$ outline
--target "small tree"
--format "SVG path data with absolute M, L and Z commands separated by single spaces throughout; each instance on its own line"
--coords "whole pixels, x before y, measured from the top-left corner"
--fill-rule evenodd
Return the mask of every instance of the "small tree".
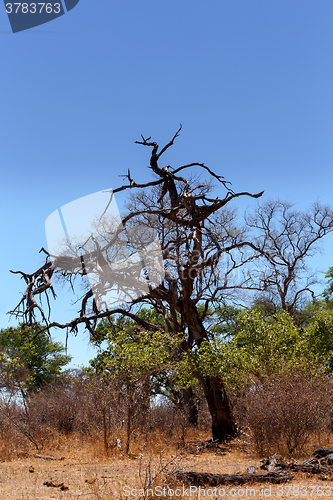
M 60 375 L 64 367 L 71 361 L 72 357 L 65 354 L 65 349 L 61 343 L 53 341 L 45 331 L 37 335 L 42 326 L 38 324 L 33 326 L 29 326 L 22 324 L 15 328 L 11 327 L 6 329 L 2 329 L 0 333 L 0 383 L 3 388 L 10 390 L 20 390 L 23 396 L 31 392 L 37 392 L 45 385 L 55 381 Z
M 189 426 L 198 426 L 198 398 L 193 388 L 193 384 L 198 388 L 197 380 L 193 379 L 184 383 L 184 378 L 179 372 L 179 360 L 184 354 L 181 346 L 184 341 L 184 336 L 149 332 L 137 326 L 136 322 L 123 316 L 118 316 L 110 321 L 100 322 L 96 330 L 96 334 L 92 341 L 99 349 L 99 354 L 91 363 L 95 370 L 100 371 L 108 370 L 111 366 L 115 367 L 115 361 L 119 362 L 118 369 L 112 373 L 118 373 L 120 366 L 123 373 L 128 373 L 132 371 L 136 374 L 150 378 L 150 388 L 152 397 L 159 395 L 166 397 L 183 415 Z M 153 324 L 166 326 L 163 316 L 152 309 L 143 308 L 137 313 L 140 318 L 149 321 Z
M 99 374 L 112 378 L 121 395 L 121 403 L 126 409 L 126 420 L 125 424 L 126 434 L 125 452 L 129 452 L 130 443 L 134 420 L 142 422 L 142 427 L 149 427 L 148 415 L 149 411 L 151 396 L 157 392 L 160 384 L 158 376 L 165 375 L 169 380 L 175 378 L 178 366 L 176 360 L 181 351 L 180 345 L 183 338 L 159 332 L 151 332 L 138 329 L 133 321 L 125 318 L 119 317 L 116 325 L 111 326 L 106 322 L 100 323 L 97 329 L 98 337 L 107 341 L 108 347 L 102 350 L 96 358 L 90 361 L 92 368 Z M 145 310 L 141 316 L 145 316 L 149 313 Z

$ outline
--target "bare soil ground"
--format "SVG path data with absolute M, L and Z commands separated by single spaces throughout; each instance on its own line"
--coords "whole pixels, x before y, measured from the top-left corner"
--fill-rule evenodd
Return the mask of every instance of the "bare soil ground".
M 290 499 L 299 498 L 316 500 L 333 497 L 333 478 L 321 475 L 312 476 L 302 473 L 295 473 L 293 481 L 278 485 L 258 484 L 239 486 L 224 486 L 220 488 L 196 488 L 165 481 L 165 471 L 155 477 L 164 465 L 171 460 L 166 470 L 178 469 L 218 473 L 229 473 L 246 472 L 247 467 L 255 465 L 258 469 L 261 461 L 256 454 L 248 450 L 238 441 L 227 448 L 224 452 L 209 451 L 198 454 L 183 452 L 176 457 L 170 453 L 163 453 L 162 458 L 157 456 L 152 457 L 147 454 L 144 458 L 119 456 L 104 458 L 81 459 L 77 454 L 59 461 L 47 460 L 30 456 L 8 462 L 0 462 L 0 500 L 69 499 L 125 499 L 132 500 L 143 497 L 144 488 L 150 486 L 150 497 L 154 492 L 155 498 L 171 499 L 182 498 L 202 499 L 206 498 L 215 499 L 251 498 Z

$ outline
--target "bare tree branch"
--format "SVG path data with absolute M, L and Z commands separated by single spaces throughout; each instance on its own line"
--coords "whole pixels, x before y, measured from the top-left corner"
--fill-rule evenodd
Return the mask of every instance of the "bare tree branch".
M 323 206 L 318 202 L 314 204 L 308 212 L 295 211 L 291 203 L 279 201 L 270 201 L 258 207 L 255 213 L 246 216 L 246 224 L 255 231 L 253 242 L 264 259 L 264 264 L 269 275 L 267 292 L 275 302 L 279 302 L 281 307 L 290 312 L 294 311 L 305 292 L 313 293 L 311 286 L 318 283 L 318 278 L 310 274 L 306 264 L 306 259 L 318 251 L 317 243 L 327 234 L 333 230 L 333 210 L 329 207 Z

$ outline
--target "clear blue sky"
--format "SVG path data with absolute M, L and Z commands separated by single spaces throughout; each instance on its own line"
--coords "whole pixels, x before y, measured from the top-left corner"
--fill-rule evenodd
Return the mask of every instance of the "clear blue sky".
M 43 262 L 38 252 L 41 247 L 46 245 L 44 223 L 49 214 L 66 203 L 99 190 L 117 187 L 122 182 L 118 176 L 130 168 L 136 181 L 150 180 L 148 149 L 134 144 L 141 134 L 148 135 L 161 144 L 167 143 L 182 122 L 182 134 L 163 161 L 174 166 L 196 161 L 205 163 L 232 183 L 234 190 L 265 191 L 264 199 L 280 198 L 295 202 L 300 209 L 319 198 L 324 203 L 332 204 L 333 124 L 333 5 L 332 0 L 190 0 L 95 1 L 82 0 L 72 11 L 48 24 L 12 35 L 4 6 L 0 5 L 1 127 L 0 163 L 1 167 L 1 256 L 0 327 L 7 327 L 6 312 L 16 304 L 24 287 L 19 278 L 10 274 L 8 269 L 32 271 Z M 75 364 L 85 363 L 94 355 L 87 347 L 87 335 L 82 333 L 79 340 L 72 339 L 69 345 Z M 332 236 L 325 241 L 326 255 L 313 259 L 313 267 L 326 269 L 333 264 Z M 72 315 L 64 294 L 54 311 L 61 316 Z M 64 339 L 64 332 L 56 337 Z

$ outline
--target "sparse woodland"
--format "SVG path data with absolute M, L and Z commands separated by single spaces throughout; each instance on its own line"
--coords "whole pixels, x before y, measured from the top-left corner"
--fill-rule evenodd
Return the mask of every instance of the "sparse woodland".
M 100 309 L 93 291 L 88 285 L 82 296 L 78 316 L 66 324 L 50 318 L 59 280 L 75 287 L 75 277 L 84 278 L 91 266 L 102 267 L 110 263 L 110 252 L 116 243 L 121 229 L 114 228 L 102 245 L 93 238 L 80 255 L 54 257 L 44 250 L 47 262 L 34 273 L 15 271 L 27 283 L 22 300 L 11 312 L 21 326 L 1 331 L 1 355 L 0 452 L 3 461 L 31 453 L 67 454 L 70 449 L 91 450 L 99 457 L 140 456 L 165 450 L 175 453 L 201 453 L 208 448 L 218 453 L 233 442 L 261 457 L 278 453 L 294 457 L 331 442 L 333 395 L 332 377 L 333 346 L 332 268 L 327 273 L 328 283 L 319 297 L 315 295 L 313 287 L 320 279 L 308 266 L 323 237 L 333 230 L 333 210 L 316 201 L 307 212 L 297 211 L 291 204 L 280 201 L 264 201 L 259 179 L 258 193 L 235 192 L 224 178 L 202 163 L 191 163 L 180 166 L 160 165 L 162 159 L 179 135 L 180 128 L 170 142 L 160 149 L 157 143 L 143 137 L 138 143 L 150 152 L 150 171 L 155 179 L 139 182 L 133 179 L 130 171 L 124 176 L 126 183 L 112 192 L 129 191 L 121 226 L 130 232 L 139 226 L 157 230 L 162 251 L 165 277 L 157 287 L 148 282 L 148 291 L 130 302 L 114 308 Z M 65 370 L 69 359 L 59 344 L 55 344 L 49 336 L 55 328 L 77 333 L 82 323 L 99 353 L 84 370 Z M 238 197 L 247 197 L 254 204 L 242 222 L 236 214 Z M 104 288 L 112 287 L 111 277 L 103 281 Z

